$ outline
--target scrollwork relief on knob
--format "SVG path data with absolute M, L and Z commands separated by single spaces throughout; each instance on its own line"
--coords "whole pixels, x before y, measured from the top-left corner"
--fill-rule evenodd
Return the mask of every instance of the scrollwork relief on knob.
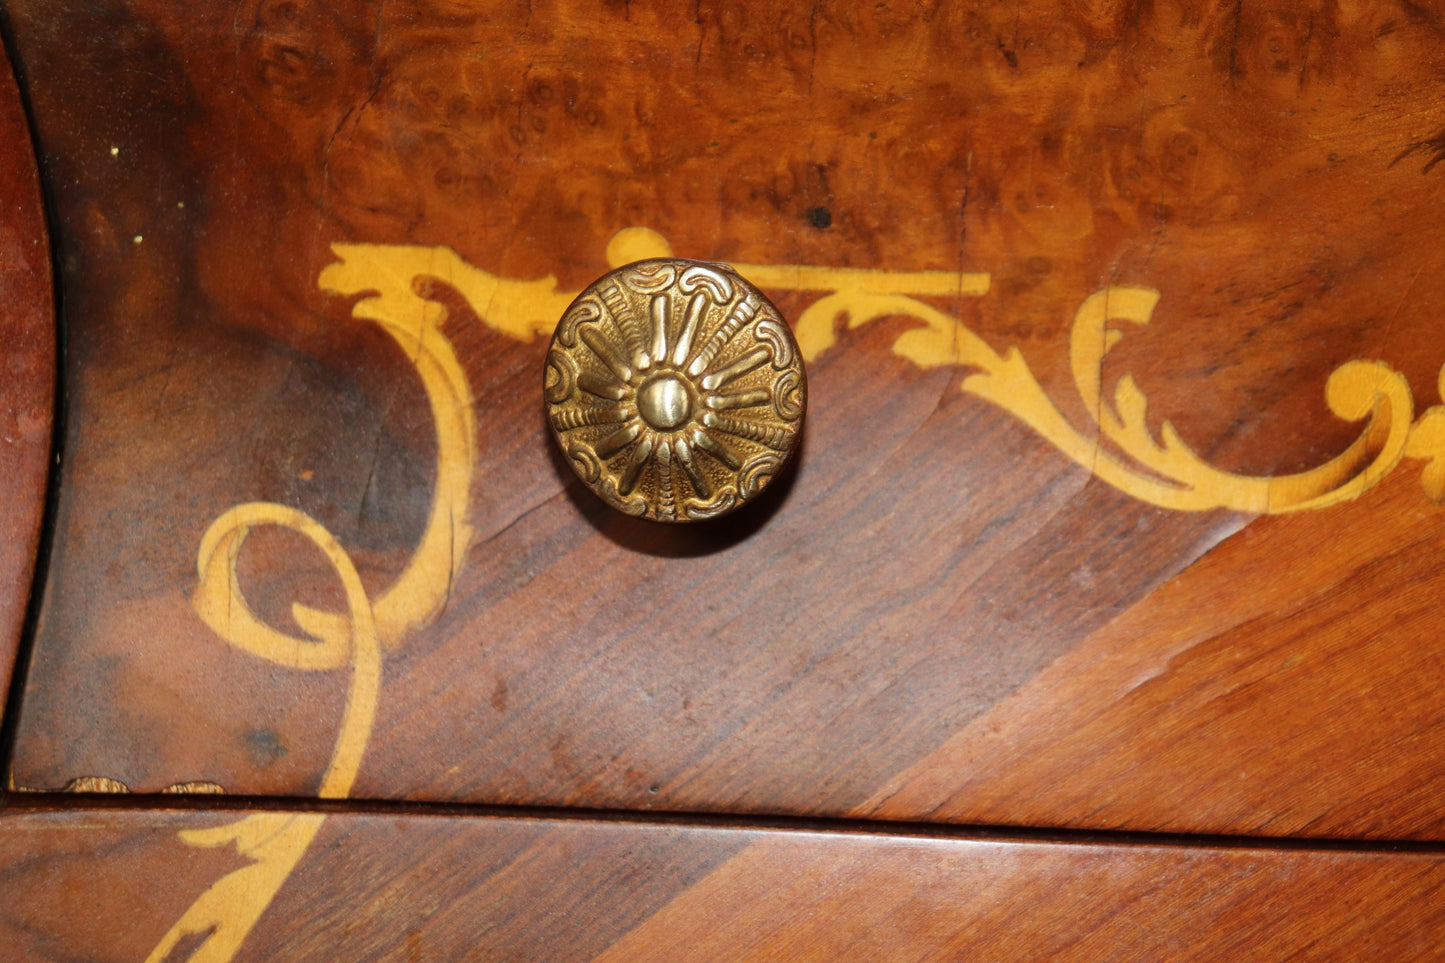
M 781 470 L 797 447 L 806 408 L 806 378 L 797 344 L 778 311 L 761 292 L 726 265 L 663 257 L 625 265 L 595 281 L 568 307 L 557 327 L 547 359 L 542 392 L 552 433 L 579 477 L 592 491 L 622 512 L 664 522 L 696 521 L 724 514 L 755 498 Z

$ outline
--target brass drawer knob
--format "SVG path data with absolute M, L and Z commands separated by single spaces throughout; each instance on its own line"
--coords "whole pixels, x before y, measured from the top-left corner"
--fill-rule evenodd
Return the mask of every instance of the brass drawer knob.
M 718 517 L 754 499 L 786 463 L 798 445 L 807 402 L 804 366 L 793 335 L 773 303 L 727 265 L 667 258 L 640 261 L 614 270 L 587 287 L 567 309 L 554 332 L 544 374 L 544 401 L 553 436 L 580 478 L 610 505 L 628 514 L 666 522 L 684 522 Z

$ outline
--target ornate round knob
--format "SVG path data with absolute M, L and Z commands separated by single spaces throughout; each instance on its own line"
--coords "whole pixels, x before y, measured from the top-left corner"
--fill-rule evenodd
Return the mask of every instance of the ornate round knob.
M 585 289 L 564 313 L 553 336 L 544 374 L 544 397 L 551 431 L 576 472 L 594 493 L 622 512 L 659 521 L 680 522 L 718 517 L 756 497 L 785 464 L 799 443 L 806 403 L 806 382 L 802 360 L 791 332 L 772 302 L 727 265 L 667 258 L 641 261 L 614 270 Z

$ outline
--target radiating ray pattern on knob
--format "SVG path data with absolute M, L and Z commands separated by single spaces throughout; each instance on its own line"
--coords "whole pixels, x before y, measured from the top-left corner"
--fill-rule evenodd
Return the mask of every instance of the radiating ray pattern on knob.
M 549 425 L 579 478 L 610 505 L 628 514 L 669 522 L 693 521 L 721 516 L 754 498 L 782 469 L 798 444 L 806 408 L 806 375 L 793 335 L 777 310 L 762 293 L 726 265 L 678 259 L 654 259 L 624 266 L 595 281 L 570 305 L 557 326 L 547 358 L 543 387 Z

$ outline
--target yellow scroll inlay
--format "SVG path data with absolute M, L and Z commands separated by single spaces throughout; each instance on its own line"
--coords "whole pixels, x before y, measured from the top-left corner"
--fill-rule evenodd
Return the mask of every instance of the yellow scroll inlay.
M 476 460 L 476 432 L 471 395 L 465 374 L 441 327 L 447 314 L 442 306 L 417 294 L 412 284 L 418 276 L 446 277 L 456 256 L 434 249 L 407 264 L 385 247 L 335 247 L 341 260 L 321 273 L 322 288 L 342 294 L 373 293 L 353 307 L 353 317 L 377 322 L 405 350 L 426 390 L 438 437 L 438 471 L 427 524 L 416 550 L 396 580 L 373 602 L 365 592 L 350 555 L 322 525 L 302 512 L 282 505 L 254 502 L 233 508 L 215 521 L 203 537 L 198 555 L 199 584 L 192 598 L 193 608 L 210 629 L 227 643 L 279 665 L 307 672 L 348 668 L 351 676 L 336 745 L 317 794 L 322 798 L 346 798 L 352 789 L 373 725 L 380 692 L 383 651 L 395 648 L 413 631 L 436 617 L 462 564 L 472 534 L 466 512 Z M 182 831 L 181 840 L 195 847 L 216 847 L 232 843 L 253 862 L 223 877 L 203 893 L 154 948 L 147 961 L 165 960 L 187 935 L 203 938 L 188 958 L 195 963 L 224 963 L 231 959 L 293 870 L 325 821 L 322 814 L 260 813 L 211 829 Z M 291 529 L 313 542 L 329 561 L 345 592 L 346 613 L 331 613 L 294 605 L 293 616 L 308 636 L 296 637 L 266 625 L 249 609 L 237 577 L 237 561 L 247 536 L 267 524 Z

